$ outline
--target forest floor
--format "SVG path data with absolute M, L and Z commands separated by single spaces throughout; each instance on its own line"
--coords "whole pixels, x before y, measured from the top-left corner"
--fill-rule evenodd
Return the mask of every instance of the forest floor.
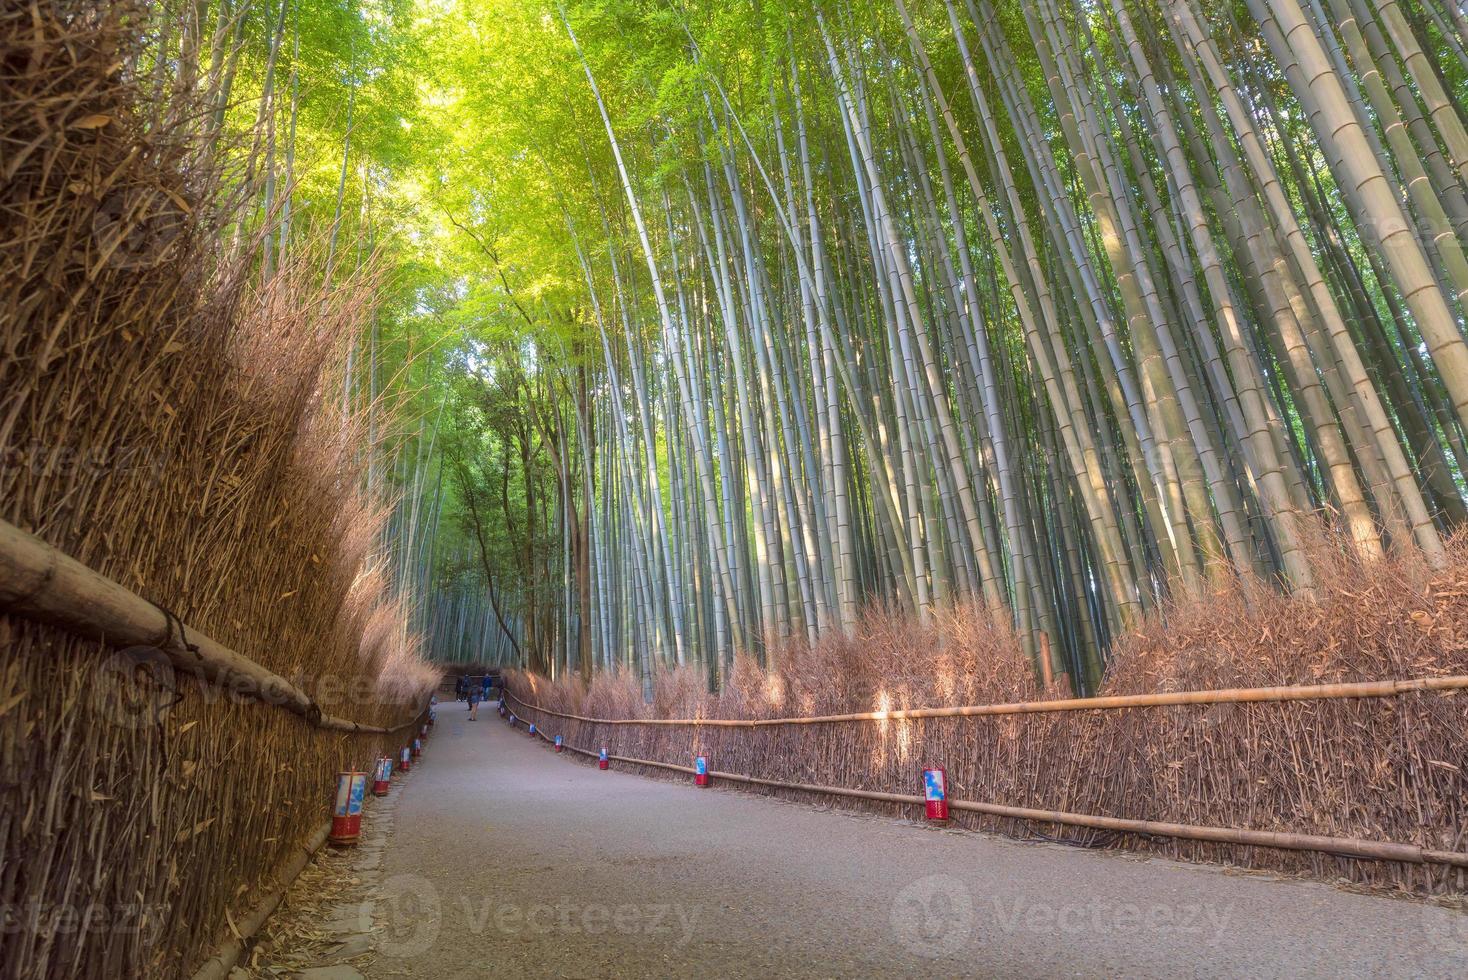
M 1344 891 L 1322 884 L 1053 844 L 1023 843 L 876 815 L 828 810 L 727 789 L 707 789 L 580 764 L 506 726 L 488 707 L 471 723 L 463 703 L 443 703 L 423 760 L 402 788 L 375 874 L 353 874 L 335 899 L 350 923 L 371 921 L 372 950 L 344 964 L 304 973 L 308 978 L 395 978 L 695 976 L 829 976 L 946 974 L 1017 977 L 1096 976 L 1388 977 L 1468 975 L 1468 914 L 1439 906 Z M 259 963 L 263 975 L 294 975 L 299 962 Z M 313 904 L 290 899 L 273 930 L 288 932 L 292 910 Z

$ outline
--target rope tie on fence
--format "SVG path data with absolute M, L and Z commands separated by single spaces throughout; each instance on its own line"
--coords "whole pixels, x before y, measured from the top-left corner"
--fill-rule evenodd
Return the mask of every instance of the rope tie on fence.
M 197 645 L 189 641 L 185 627 L 181 619 L 171 609 L 152 599 L 148 601 L 165 616 L 166 639 L 201 660 L 202 655 Z M 161 758 L 160 773 L 166 772 L 169 764 L 169 750 L 163 721 L 165 713 L 183 701 L 184 695 L 180 686 L 175 683 L 172 687 L 172 699 L 166 704 L 155 705 L 154 720 L 159 738 Z M 158 649 L 159 656 L 164 656 L 163 651 Z
M 184 623 L 171 609 L 152 599 L 146 600 L 165 617 L 165 641 L 187 652 L 191 653 L 202 662 L 203 657 L 198 645 L 189 641 Z

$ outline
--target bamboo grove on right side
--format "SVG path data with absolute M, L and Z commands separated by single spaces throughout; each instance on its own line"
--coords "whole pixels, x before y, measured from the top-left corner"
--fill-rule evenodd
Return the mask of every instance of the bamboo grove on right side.
M 925 620 L 946 604 L 973 600 L 1016 628 L 1027 651 L 1082 692 L 1098 685 L 1108 644 L 1166 601 L 1258 575 L 1308 597 L 1322 541 L 1368 563 L 1397 548 L 1443 564 L 1445 539 L 1464 519 L 1468 201 L 1465 10 L 1447 0 L 1102 0 L 1086 3 L 926 0 L 745 6 L 584 3 L 535 10 L 507 0 L 461 15 L 469 50 L 457 64 L 475 84 L 458 109 L 477 122 L 476 163 L 517 194 L 472 196 L 452 220 L 474 247 L 519 338 L 458 355 L 467 399 L 493 430 L 448 468 L 477 525 L 529 520 L 496 576 L 494 623 L 528 666 L 554 673 L 623 665 L 648 677 L 661 665 L 703 665 L 716 686 L 738 650 L 774 657 L 781 642 L 855 629 L 863 607 L 881 603 Z M 510 64 L 512 46 L 536 50 L 535 64 Z M 532 112 L 511 97 L 529 87 L 540 96 Z

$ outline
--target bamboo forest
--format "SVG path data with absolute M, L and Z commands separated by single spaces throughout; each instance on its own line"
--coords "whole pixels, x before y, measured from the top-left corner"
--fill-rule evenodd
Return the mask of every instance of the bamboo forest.
M 1468 977 L 1468 1 L 1445 0 L 0 0 L 0 977 L 20 979 L 343 980 L 499 976 Z
M 1034 663 L 1088 691 L 1100 681 L 1111 641 L 1174 601 L 1252 577 L 1310 596 L 1322 548 L 1372 562 L 1408 548 L 1436 567 L 1464 517 L 1468 200 L 1465 11 L 1450 0 L 1104 0 L 1079 4 L 977 0 L 721 4 L 234 0 L 182 25 L 164 8 L 149 73 L 166 86 L 175 54 L 209 72 L 221 137 L 248 149 L 235 177 L 256 202 L 234 237 L 268 236 L 259 275 L 272 276 L 309 240 L 327 277 L 367 264 L 381 277 L 384 301 L 349 351 L 342 400 L 378 411 L 370 472 L 397 503 L 383 542 L 403 585 L 432 585 L 414 620 L 436 657 L 516 662 L 548 674 L 693 665 L 716 687 L 740 652 L 770 663 L 785 643 L 851 631 L 874 605 L 918 618 L 963 603 L 1013 627 Z
M 365 417 L 362 481 L 391 511 L 375 546 L 410 615 L 404 629 L 437 661 L 510 662 L 554 677 L 621 667 L 647 680 L 663 667 L 695 667 L 716 690 L 740 654 L 772 666 L 786 645 L 853 633 L 872 608 L 923 622 L 961 605 L 1013 630 L 1039 676 L 1066 676 L 1077 694 L 1097 688 L 1114 640 L 1180 600 L 1255 579 L 1309 598 L 1323 554 L 1371 563 L 1408 550 L 1438 568 L 1464 519 L 1468 408 L 1468 142 L 1465 10 L 1450 0 L 1109 0 L 1076 4 L 979 0 L 718 4 L 489 0 L 222 0 L 137 7 L 127 18 L 143 35 L 130 67 L 155 114 L 186 113 L 232 206 L 217 247 L 245 259 L 260 284 L 289 275 L 368 303 L 346 338 L 336 380 L 343 416 Z

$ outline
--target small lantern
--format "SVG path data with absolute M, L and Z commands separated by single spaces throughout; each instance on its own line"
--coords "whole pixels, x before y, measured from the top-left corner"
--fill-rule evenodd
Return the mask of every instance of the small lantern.
M 400 764 L 401 771 L 410 771 L 411 767 L 410 748 L 405 746 L 401 751 Z
M 528 730 L 528 736 L 535 737 L 537 733 L 536 727 L 534 723 L 530 723 Z
M 425 724 L 421 726 L 420 733 L 420 737 L 426 739 L 429 733 L 428 726 L 425 722 Z
M 391 758 L 384 756 L 378 759 L 375 772 L 372 792 L 374 796 L 382 797 L 388 795 L 391 776 Z
M 605 746 L 600 749 L 598 764 L 598 768 L 601 770 L 607 770 L 609 767 L 609 759 L 608 750 Z
M 555 750 L 558 754 L 563 751 L 563 737 L 559 734 L 555 736 L 554 742 Z
M 949 810 L 946 798 L 946 770 L 940 767 L 923 769 L 923 780 L 926 816 L 928 820 L 946 822 L 949 818 Z
M 695 785 L 701 787 L 705 787 L 709 785 L 707 759 L 703 756 L 698 756 L 695 760 Z
M 435 723 L 435 712 L 431 707 L 428 714 L 427 726 L 432 727 Z
M 361 816 L 367 781 L 367 772 L 341 772 L 338 777 L 336 800 L 329 837 L 331 843 L 341 845 L 355 845 L 360 837 Z
M 421 739 L 415 738 L 412 743 L 411 748 L 412 758 L 417 759 L 421 758 L 422 750 Z

